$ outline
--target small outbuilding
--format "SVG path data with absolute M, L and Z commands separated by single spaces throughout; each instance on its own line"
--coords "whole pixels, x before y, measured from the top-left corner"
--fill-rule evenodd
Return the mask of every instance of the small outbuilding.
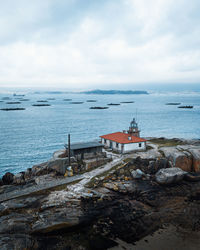
M 102 153 L 102 148 L 105 146 L 97 141 L 90 141 L 92 142 L 88 142 L 72 143 L 70 146 L 70 152 L 71 156 L 73 156 L 79 159 L 83 159 L 87 157 L 90 157 L 95 156 Z M 68 146 L 66 143 L 65 147 L 68 151 Z
M 122 153 L 126 153 L 132 151 L 142 151 L 146 150 L 146 139 L 140 137 L 140 132 L 138 128 L 138 126 L 135 120 L 136 119 L 133 119 L 130 125 L 129 130 L 121 132 L 117 132 L 100 136 L 101 140 L 101 143 L 105 145 L 103 146 L 110 148 L 115 151 Z

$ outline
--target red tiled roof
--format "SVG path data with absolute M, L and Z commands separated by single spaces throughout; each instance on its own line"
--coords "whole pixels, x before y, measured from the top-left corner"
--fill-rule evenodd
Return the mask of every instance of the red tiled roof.
M 143 142 L 148 141 L 144 139 L 139 137 L 133 136 L 129 134 L 121 132 L 115 132 L 117 133 L 113 133 L 101 136 L 99 137 L 109 140 L 114 141 L 118 143 L 125 144 L 132 143 Z M 130 140 L 127 138 L 131 137 L 131 139 Z

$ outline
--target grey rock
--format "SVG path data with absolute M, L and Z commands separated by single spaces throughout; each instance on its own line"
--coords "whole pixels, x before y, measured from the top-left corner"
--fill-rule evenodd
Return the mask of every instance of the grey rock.
M 188 150 L 191 154 L 193 159 L 193 170 L 196 172 L 200 172 L 200 149 L 199 147 L 197 148 L 192 148 Z
M 132 181 L 120 182 L 122 181 L 116 181 L 112 182 L 104 183 L 104 187 L 105 187 L 110 190 L 116 191 L 122 193 L 134 193 L 136 191 L 137 187 Z
M 154 174 L 159 170 L 163 168 L 167 168 L 172 166 L 170 165 L 169 161 L 165 158 L 162 158 L 160 159 L 161 158 L 157 159 L 154 161 L 149 161 L 149 165 L 147 167 L 147 172 L 150 174 Z
M 184 177 L 184 176 L 188 173 L 179 168 L 168 168 L 166 169 L 161 169 L 156 173 L 155 178 L 156 178 L 156 182 L 160 184 L 170 184 L 180 182 Z
M 0 249 L 3 250 L 8 250 L 29 249 L 35 249 L 39 246 L 38 245 L 35 240 L 31 236 L 24 234 L 17 234 L 17 233 L 13 235 L 11 234 L 5 234 L 1 235 L 0 240 Z
M 13 184 L 18 184 L 18 185 L 26 183 L 25 182 L 24 177 L 24 173 L 22 172 L 20 173 L 19 173 L 15 175 L 14 174 L 13 180 Z
M 0 234 L 11 233 L 26 233 L 30 231 L 30 228 L 29 221 L 31 217 L 32 216 L 27 216 L 27 217 L 21 214 L 14 214 L 14 213 L 7 216 L 2 216 L 0 219 Z
M 53 177 L 52 174 L 45 174 L 47 175 L 43 175 L 41 176 L 35 177 L 35 183 L 38 185 L 42 185 L 47 183 L 48 182 L 54 181 L 55 179 L 54 175 Z
M 145 173 L 140 170 L 141 169 L 137 169 L 132 171 L 131 170 L 131 174 L 134 179 L 139 179 L 143 177 L 144 175 L 145 177 Z
M 55 151 L 53 154 L 53 159 L 55 159 L 55 160 L 59 158 L 66 158 L 67 154 L 67 153 L 66 149 L 60 149 L 62 150 Z
M 48 168 L 47 170 L 48 164 L 47 162 L 37 165 L 34 165 L 32 168 L 32 176 L 38 176 L 48 174 Z
M 26 182 L 32 178 L 32 170 L 33 169 L 29 168 L 25 171 L 24 175 L 24 179 Z
M 58 159 L 49 161 L 48 164 L 48 173 L 53 171 L 54 172 L 55 172 L 61 175 L 64 175 L 66 171 L 66 169 L 68 165 L 68 158 L 64 158 L 62 159 Z
M 78 225 L 80 222 L 79 218 L 83 215 L 81 210 L 80 207 L 65 207 L 63 208 L 56 208 L 54 211 L 54 216 L 52 216 L 52 211 L 50 211 L 46 210 L 41 213 L 40 214 L 38 220 L 35 221 L 32 226 L 32 231 L 33 233 L 37 232 L 41 232 L 45 233 L 50 232 L 56 229 L 69 228 Z
M 176 167 L 180 168 L 185 171 L 189 171 L 188 172 L 193 170 L 192 163 L 192 158 L 191 154 L 187 151 L 182 149 L 181 151 L 179 146 L 177 147 L 164 147 L 160 148 L 160 149 L 168 160 L 172 162 L 173 166 L 174 167 Z
M 37 206 L 38 203 L 39 205 L 39 199 L 44 196 L 39 196 L 35 197 L 26 197 L 16 199 L 12 199 L 1 203 L 0 207 L 0 211 L 2 212 L 20 209 L 23 208 L 27 208 L 32 206 L 33 207 Z

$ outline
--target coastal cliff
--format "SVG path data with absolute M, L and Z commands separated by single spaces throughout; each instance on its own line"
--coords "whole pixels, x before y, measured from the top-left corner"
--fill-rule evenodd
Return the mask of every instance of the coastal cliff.
M 154 138 L 148 144 L 148 151 L 122 155 L 112 154 L 112 161 L 104 162 L 102 166 L 87 169 L 71 177 L 65 177 L 59 172 L 61 168 L 57 158 L 16 175 L 8 175 L 3 177 L 2 184 L 0 188 L 0 236 L 0 249 L 107 249 L 118 245 L 118 240 L 133 244 L 137 241 L 161 228 L 165 225 L 171 225 L 196 231 L 200 231 L 200 178 L 199 174 L 200 164 L 200 146 L 199 141 L 167 140 L 163 138 Z

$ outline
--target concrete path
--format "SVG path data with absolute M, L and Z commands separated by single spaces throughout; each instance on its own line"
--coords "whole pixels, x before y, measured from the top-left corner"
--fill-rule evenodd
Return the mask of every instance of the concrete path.
M 48 183 L 44 184 L 37 185 L 25 188 L 21 190 L 18 190 L 5 193 L 0 195 L 0 202 L 2 202 L 21 197 L 25 196 L 42 191 L 61 186 L 67 184 L 73 183 L 75 181 L 80 181 L 80 182 L 73 185 L 72 185 L 76 191 L 77 191 L 83 188 L 85 184 L 87 184 L 93 177 L 98 175 L 110 169 L 114 166 L 121 162 L 125 157 L 120 155 L 112 154 L 113 159 L 112 162 L 110 162 L 104 165 L 89 172 L 87 172 L 83 174 L 70 177 L 67 177 L 60 180 L 50 181 Z
M 116 165 L 123 162 L 124 159 L 127 158 L 127 155 L 120 155 L 114 154 L 110 152 L 108 153 L 113 155 L 112 156 L 113 160 L 110 162 L 89 172 L 84 173 L 82 176 L 83 177 L 81 181 L 73 185 L 68 186 L 68 190 L 69 190 L 74 193 L 78 193 L 77 194 L 81 192 L 85 189 L 85 185 L 90 182 L 90 180 L 94 177 L 103 173 L 109 170 Z

